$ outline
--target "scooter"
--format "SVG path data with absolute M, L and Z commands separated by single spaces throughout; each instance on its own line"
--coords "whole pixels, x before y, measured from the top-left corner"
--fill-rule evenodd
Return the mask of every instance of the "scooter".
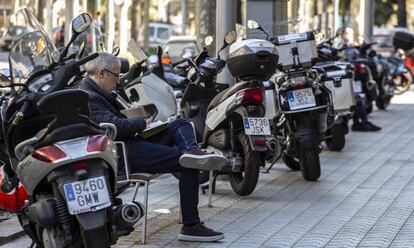
M 20 25 L 31 25 L 34 31 L 25 35 L 15 43 L 9 55 L 11 82 L 11 97 L 2 102 L 1 111 L 1 124 L 3 147 L 8 157 L 7 162 L 20 180 L 19 184 L 11 185 L 3 180 L 0 202 L 0 207 L 18 213 L 19 221 L 27 235 L 32 239 L 33 243 L 40 247 L 110 247 L 121 236 L 127 235 L 133 231 L 135 225 L 143 215 L 143 204 L 133 202 L 124 204 L 118 196 L 116 180 L 117 176 L 117 159 L 115 146 L 112 140 L 116 135 L 116 128 L 111 124 L 96 125 L 89 119 L 88 96 L 83 90 L 65 89 L 74 76 L 81 73 L 79 67 L 99 55 L 94 53 L 78 61 L 67 56 L 68 48 L 78 35 L 87 29 L 92 21 L 90 15 L 86 13 L 81 14 L 72 21 L 72 36 L 70 41 L 59 55 L 43 28 L 28 9 L 21 9 L 14 14 L 12 20 L 18 21 Z
M 197 137 L 201 138 L 201 147 L 209 151 L 214 151 L 224 155 L 228 160 L 227 166 L 217 173 L 227 173 L 232 188 L 236 194 L 244 196 L 251 194 L 254 190 L 258 181 L 260 168 L 265 165 L 260 153 L 268 149 L 267 139 L 270 135 L 270 124 L 268 119 L 264 118 L 264 99 L 263 82 L 274 73 L 278 58 L 275 47 L 269 42 L 261 40 L 255 40 L 235 42 L 236 38 L 235 30 L 226 34 L 224 44 L 218 53 L 217 58 L 210 58 L 206 49 L 194 59 L 188 60 L 196 70 L 182 97 L 181 104 L 181 113 L 182 117 L 194 123 Z M 240 79 L 235 85 L 223 90 L 224 87 L 214 81 L 216 76 L 225 66 L 226 62 L 220 59 L 219 53 L 231 43 L 227 65 L 233 76 Z M 240 51 L 244 46 L 248 46 L 250 50 Z

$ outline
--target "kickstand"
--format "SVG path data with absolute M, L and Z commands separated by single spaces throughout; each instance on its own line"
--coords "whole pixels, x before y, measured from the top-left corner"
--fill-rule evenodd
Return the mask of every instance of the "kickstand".
M 268 174 L 272 168 L 275 164 L 277 162 L 273 162 L 269 167 L 269 169 L 268 167 L 264 173 Z
M 29 247 L 30 248 L 35 248 L 35 242 L 33 240 L 31 244 Z

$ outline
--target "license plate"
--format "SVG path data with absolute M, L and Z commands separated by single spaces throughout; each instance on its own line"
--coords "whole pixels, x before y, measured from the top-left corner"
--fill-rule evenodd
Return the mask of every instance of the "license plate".
M 92 178 L 81 181 L 74 182 L 65 184 L 64 187 L 68 209 L 70 214 L 74 215 L 87 212 L 96 211 L 107 207 L 111 205 L 108 189 L 106 183 L 105 176 L 100 177 Z
M 315 98 L 313 93 L 312 88 L 308 88 L 304 89 L 291 91 L 288 92 L 288 100 L 290 109 L 293 110 L 302 109 L 316 106 Z
M 357 80 L 358 81 L 352 81 L 354 82 L 353 86 L 354 84 L 354 93 L 361 93 L 362 91 L 362 85 L 361 81 Z
M 269 120 L 266 118 L 254 118 L 247 117 L 243 118 L 245 134 L 248 135 L 269 135 L 271 134 Z

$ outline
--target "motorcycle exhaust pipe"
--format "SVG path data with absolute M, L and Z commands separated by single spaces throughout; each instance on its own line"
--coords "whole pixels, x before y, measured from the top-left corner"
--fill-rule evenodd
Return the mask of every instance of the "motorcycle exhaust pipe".
M 130 202 L 132 203 L 127 203 L 118 207 L 115 211 L 113 217 L 114 217 L 115 225 L 127 229 L 132 227 L 143 217 L 144 213 L 144 207 L 141 203 L 137 202 Z

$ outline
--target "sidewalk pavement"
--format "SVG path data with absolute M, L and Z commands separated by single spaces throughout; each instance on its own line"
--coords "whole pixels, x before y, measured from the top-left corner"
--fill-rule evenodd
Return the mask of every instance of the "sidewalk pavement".
M 218 180 L 216 193 L 213 198 L 213 208 L 207 207 L 207 195 L 200 195 L 200 213 L 207 226 L 224 232 L 226 237 L 222 242 L 212 243 L 191 243 L 177 241 L 177 235 L 180 229 L 178 222 L 178 184 L 176 179 L 169 175 L 165 175 L 154 180 L 150 187 L 148 246 L 139 246 L 140 227 L 129 236 L 121 238 L 115 247 L 121 248 L 142 247 L 273 247 L 413 247 L 414 241 L 414 120 L 414 92 L 409 92 L 401 96 L 396 97 L 387 111 L 375 111 L 370 118 L 372 122 L 384 128 L 379 133 L 362 133 L 350 132 L 346 139 L 346 146 L 342 152 L 330 152 L 325 149 L 321 154 L 322 175 L 318 182 L 304 182 L 300 173 L 290 171 L 280 162 L 275 165 L 269 174 L 261 173 L 258 185 L 254 193 L 247 197 L 235 196 L 227 180 Z M 21 247 L 30 243 L 26 236 L 6 244 L 4 247 Z M 0 233 L 4 232 L 0 225 Z

